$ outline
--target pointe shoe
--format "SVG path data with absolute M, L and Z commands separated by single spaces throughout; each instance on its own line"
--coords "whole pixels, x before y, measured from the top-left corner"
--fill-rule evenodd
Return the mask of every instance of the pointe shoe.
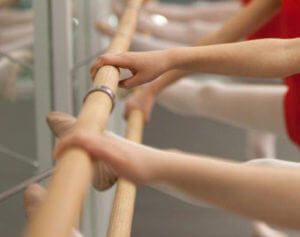
M 38 206 L 41 204 L 45 197 L 47 193 L 47 191 L 41 186 L 37 184 L 33 184 L 29 186 L 24 193 L 24 207 L 27 217 L 30 218 L 34 213 Z
M 2 56 L 0 63 L 0 80 L 4 82 L 2 90 L 2 96 L 6 99 L 12 102 L 16 99 L 17 95 L 18 77 L 23 73 L 25 69 L 24 67 L 14 62 L 7 58 L 3 57 Z M 33 55 L 31 50 L 17 50 L 9 54 L 11 57 L 19 60 L 25 62 L 23 63 L 31 64 L 33 59 Z
M 274 229 L 273 229 L 266 224 L 262 222 L 255 222 L 253 225 L 253 237 L 287 237 L 289 236 L 281 232 Z
M 97 27 L 98 31 L 110 37 L 111 37 L 115 36 L 116 32 L 116 31 L 117 30 L 108 23 L 103 21 L 96 23 L 96 29 Z
M 47 122 L 50 128 L 57 137 L 65 136 L 66 135 L 71 133 L 73 129 L 76 122 L 76 118 L 72 116 L 65 113 L 57 112 L 52 112 L 48 114 L 47 118 Z M 101 191 L 106 190 L 113 186 L 117 180 L 117 177 L 108 166 L 104 165 L 102 162 L 94 162 L 94 172 L 93 185 L 96 189 Z
M 61 137 L 71 133 L 73 129 L 76 122 L 76 118 L 68 114 L 60 112 L 50 112 L 47 116 L 47 121 L 48 125 L 52 131 L 57 137 Z

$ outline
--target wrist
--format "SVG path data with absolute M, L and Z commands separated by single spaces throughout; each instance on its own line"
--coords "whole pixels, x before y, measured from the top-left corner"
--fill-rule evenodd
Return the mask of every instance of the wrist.
M 158 96 L 159 92 L 159 91 L 156 87 L 154 83 L 152 82 L 153 83 L 149 83 L 149 85 L 145 86 L 143 89 L 143 94 L 150 97 L 156 98 Z
M 165 50 L 167 65 L 167 71 L 175 69 L 179 66 L 177 65 L 180 64 L 179 60 L 180 58 L 179 53 L 180 55 L 180 49 L 178 48 L 173 48 L 171 49 L 167 49 Z

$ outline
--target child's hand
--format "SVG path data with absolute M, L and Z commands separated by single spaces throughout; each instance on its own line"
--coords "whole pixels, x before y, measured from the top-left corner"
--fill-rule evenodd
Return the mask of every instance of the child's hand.
M 156 97 L 153 93 L 151 93 L 144 89 L 140 89 L 142 90 L 138 92 L 140 93 L 130 95 L 126 100 L 125 114 L 124 115 L 127 119 L 131 111 L 137 109 L 142 111 L 144 115 L 144 118 L 146 123 L 149 122 L 153 108 L 155 103 Z
M 96 78 L 95 77 L 98 71 L 102 66 L 106 65 L 110 65 L 122 68 L 129 69 L 133 75 L 133 76 L 124 80 L 120 82 L 119 86 L 125 88 L 129 89 L 151 81 L 157 78 L 158 76 L 171 69 L 171 61 L 167 50 L 163 50 L 161 51 L 139 52 L 130 52 L 119 54 L 109 54 L 101 56 L 94 64 L 91 70 L 92 78 Z
M 76 134 L 70 135 L 60 139 L 56 146 L 54 153 L 54 157 L 57 159 L 66 148 L 74 146 L 82 148 L 89 153 L 92 159 L 102 161 L 109 165 L 117 175 L 128 179 L 137 184 L 145 184 L 151 182 L 155 179 L 156 175 L 157 164 L 160 164 L 156 160 L 153 154 L 155 150 L 142 145 L 137 144 L 113 134 L 105 132 L 103 136 L 91 134 L 84 132 L 77 132 Z

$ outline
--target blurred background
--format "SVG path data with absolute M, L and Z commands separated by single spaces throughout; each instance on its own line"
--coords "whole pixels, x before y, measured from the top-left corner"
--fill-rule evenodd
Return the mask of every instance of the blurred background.
M 95 24 L 100 21 L 106 21 L 115 27 L 118 22 L 116 12 L 112 13 L 114 1 L 103 0 L 0 0 L 0 158 L 0 193 L 11 189 L 23 181 L 42 173 L 53 166 L 51 155 L 54 139 L 45 121 L 47 113 L 54 110 L 61 111 L 76 115 L 82 103 L 82 99 L 89 87 L 89 68 L 94 59 L 105 50 L 108 45 L 110 38 L 96 30 Z M 132 236 L 171 236 L 176 237 L 191 236 L 252 236 L 251 221 L 212 207 L 199 207 L 188 204 L 148 187 L 140 187 L 138 191 Z M 246 162 L 246 149 L 249 133 L 258 131 L 248 131 L 204 118 L 193 118 L 179 115 L 156 105 L 151 121 L 146 129 L 143 143 L 160 148 L 174 148 L 185 151 L 204 154 Z M 111 209 L 114 188 L 102 194 L 91 189 L 82 217 L 81 230 L 87 237 L 104 237 Z M 0 203 L 0 235 L 10 237 L 20 236 L 26 222 L 26 217 L 23 206 L 23 193 L 21 192 Z M 276 156 L 298 161 L 300 151 L 284 137 L 276 137 Z M 124 105 L 124 98 L 120 95 L 117 107 L 110 120 L 109 129 L 119 134 L 124 134 L 125 124 L 122 116 Z M 216 1 L 166 0 L 160 1 L 184 5 L 191 4 L 214 4 Z M 250 79 L 230 78 L 227 82 L 251 83 Z M 296 232 L 286 231 L 292 236 L 298 236 Z M 41 184 L 46 184 L 48 180 L 43 180 Z M 264 80 L 259 83 L 269 83 Z

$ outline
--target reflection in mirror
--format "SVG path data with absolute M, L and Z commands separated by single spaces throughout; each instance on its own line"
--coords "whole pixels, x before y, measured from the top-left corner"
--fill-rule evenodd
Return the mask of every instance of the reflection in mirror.
M 33 52 L 34 34 L 34 14 L 31 0 L 2 0 L 0 3 L 0 112 L 0 181 L 0 198 L 7 190 L 11 191 L 21 183 L 37 174 L 39 164 L 36 155 L 35 118 L 34 83 L 33 77 L 34 73 L 34 56 Z M 25 223 L 25 214 L 23 210 L 23 203 L 22 192 L 15 193 L 4 201 L 0 203 L 0 224 L 1 236 L 19 236 Z

